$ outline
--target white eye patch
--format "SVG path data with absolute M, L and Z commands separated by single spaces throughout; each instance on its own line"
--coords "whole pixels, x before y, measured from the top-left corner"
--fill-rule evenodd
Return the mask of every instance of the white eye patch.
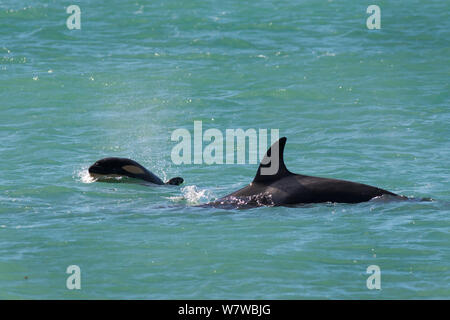
M 132 165 L 126 165 L 121 168 L 128 172 L 135 174 L 143 174 L 146 172 L 140 168 L 136 166 Z

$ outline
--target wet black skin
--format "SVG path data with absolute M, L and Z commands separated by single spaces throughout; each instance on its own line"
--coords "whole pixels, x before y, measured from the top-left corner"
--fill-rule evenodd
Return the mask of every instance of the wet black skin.
M 126 158 L 119 158 L 109 157 L 111 158 L 106 158 L 96 161 L 88 170 L 89 174 L 94 178 L 99 180 L 106 179 L 113 177 L 126 177 L 143 180 L 158 185 L 179 185 L 183 183 L 183 179 L 179 177 L 173 178 L 166 182 L 164 182 L 158 177 L 137 162 Z
M 389 196 L 401 199 L 407 199 L 392 192 L 375 187 L 359 183 L 335 179 L 310 176 L 299 174 L 295 174 L 287 170 L 283 158 L 284 147 L 287 139 L 283 137 L 273 144 L 266 153 L 265 158 L 260 165 L 253 181 L 247 186 L 213 202 L 201 206 L 230 207 L 284 206 L 290 206 L 302 204 L 331 202 L 334 203 L 358 203 L 368 201 L 376 197 Z M 279 166 L 277 174 L 271 175 L 261 175 L 261 169 L 269 167 L 271 163 L 270 157 L 272 150 L 279 150 L 278 155 Z

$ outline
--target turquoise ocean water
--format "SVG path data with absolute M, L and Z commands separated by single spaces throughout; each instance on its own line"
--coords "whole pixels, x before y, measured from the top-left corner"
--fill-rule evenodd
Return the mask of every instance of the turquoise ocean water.
M 449 57 L 450 22 L 448 1 L 236 1 L 162 1 L 0 1 L 0 299 L 186 299 L 314 299 L 377 299 L 450 298 L 450 163 Z M 433 202 L 371 202 L 359 204 L 319 204 L 300 208 L 266 207 L 247 210 L 228 210 L 193 207 L 241 188 L 253 180 L 257 164 L 203 164 L 175 165 L 171 159 L 171 133 L 181 127 L 193 132 L 194 120 L 203 121 L 203 129 L 279 129 L 280 135 L 288 138 L 285 154 L 286 165 L 293 172 L 363 182 L 416 198 L 431 197 Z M 95 160 L 108 156 L 130 157 L 165 179 L 179 175 L 186 179 L 182 187 L 149 187 L 137 184 L 90 183 L 86 170 Z M 381 30 L 366 29 L 366 8 L 372 3 L 381 7 Z M 68 30 L 66 6 L 77 3 L 81 10 L 81 30 Z M 78 265 L 81 270 L 81 290 L 66 289 L 67 266 Z M 366 268 L 376 264 L 381 269 L 381 290 L 368 290 Z

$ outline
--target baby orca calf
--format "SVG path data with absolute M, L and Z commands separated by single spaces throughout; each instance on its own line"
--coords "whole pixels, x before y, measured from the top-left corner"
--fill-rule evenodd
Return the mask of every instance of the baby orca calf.
M 184 180 L 180 177 L 175 177 L 164 183 L 161 179 L 135 161 L 125 158 L 121 158 L 109 157 L 96 161 L 93 165 L 89 167 L 88 171 L 91 177 L 98 180 L 103 180 L 116 177 L 126 177 L 143 180 L 158 185 L 180 185 Z
M 205 207 L 240 208 L 264 206 L 289 206 L 316 203 L 322 203 L 326 202 L 337 203 L 356 203 L 365 202 L 378 197 L 390 197 L 398 199 L 407 199 L 407 198 L 383 189 L 355 182 L 335 179 L 310 176 L 290 172 L 285 166 L 283 154 L 287 138 L 283 137 L 273 144 L 269 149 L 259 167 L 255 177 L 251 183 L 245 187 L 226 196 L 217 200 L 200 206 Z M 276 168 L 273 172 L 266 170 L 273 166 Z

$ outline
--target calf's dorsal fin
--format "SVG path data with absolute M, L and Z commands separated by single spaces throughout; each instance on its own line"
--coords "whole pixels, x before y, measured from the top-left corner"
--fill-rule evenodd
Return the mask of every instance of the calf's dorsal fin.
M 252 183 L 269 183 L 282 178 L 288 175 L 291 175 L 292 173 L 288 171 L 285 165 L 283 155 L 287 137 L 282 137 L 271 146 L 267 151 L 264 157 L 259 166 L 258 170 L 254 179 Z

